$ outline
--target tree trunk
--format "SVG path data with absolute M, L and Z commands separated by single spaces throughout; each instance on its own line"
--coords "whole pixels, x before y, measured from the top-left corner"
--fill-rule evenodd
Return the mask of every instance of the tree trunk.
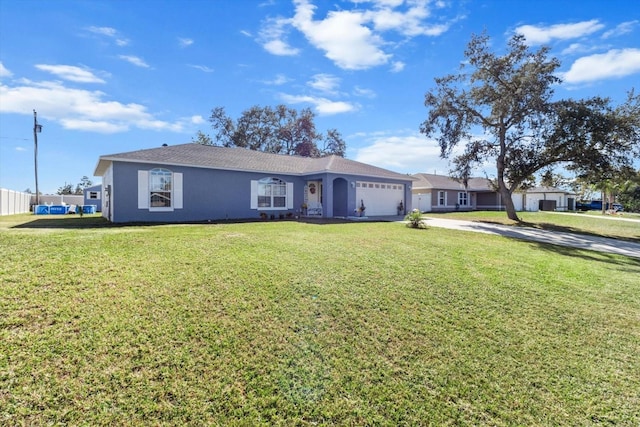
M 511 197 L 511 192 L 504 182 L 505 159 L 506 147 L 506 129 L 503 124 L 500 128 L 499 138 L 500 142 L 500 153 L 496 159 L 497 179 L 499 193 L 501 196 L 502 201 L 505 205 L 508 218 L 514 221 L 521 222 L 517 215 L 513 201 Z
M 505 205 L 506 210 L 508 218 L 514 221 L 520 222 L 521 221 L 516 213 L 515 206 L 512 199 L 511 194 L 507 187 L 503 184 L 504 185 L 499 185 L 499 190 L 502 200 Z

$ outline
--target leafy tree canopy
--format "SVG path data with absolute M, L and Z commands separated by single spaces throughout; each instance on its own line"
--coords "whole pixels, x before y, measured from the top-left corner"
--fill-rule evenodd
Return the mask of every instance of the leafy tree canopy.
M 617 108 L 611 107 L 609 99 L 598 97 L 582 100 L 568 100 L 552 101 L 553 86 L 561 82 L 556 73 L 560 63 L 556 58 L 548 58 L 549 48 L 545 46 L 534 52 L 526 44 L 523 36 L 517 35 L 510 40 L 506 54 L 500 56 L 490 51 L 489 36 L 484 34 L 473 36 L 464 54 L 467 60 L 461 67 L 460 72 L 435 79 L 435 87 L 425 94 L 425 105 L 429 110 L 427 118 L 419 128 L 422 133 L 436 138 L 440 146 L 442 158 L 451 157 L 454 148 L 465 143 L 464 153 L 453 157 L 454 174 L 466 181 L 475 166 L 487 161 L 495 161 L 497 186 L 507 209 L 509 219 L 518 220 L 511 197 L 512 192 L 538 172 L 559 163 L 565 164 L 577 173 L 585 174 L 598 173 L 611 174 L 632 162 L 632 154 L 640 156 L 639 138 L 640 122 L 639 98 L 631 92 L 627 101 Z
M 227 147 L 240 147 L 253 150 L 281 154 L 311 157 L 319 157 L 327 155 L 335 155 L 344 157 L 346 153 L 346 144 L 337 130 L 329 129 L 325 135 L 317 132 L 314 120 L 316 115 L 309 109 L 304 109 L 300 111 L 281 105 L 274 107 L 266 106 L 254 106 L 242 112 L 241 116 L 235 121 L 227 115 L 223 107 L 214 108 L 209 119 L 215 132 L 214 138 L 199 131 L 193 142 L 209 145 L 221 145 Z
M 75 187 L 71 184 L 67 184 L 66 182 L 64 186 L 58 188 L 57 193 L 59 195 L 82 195 L 85 188 L 89 187 L 93 185 L 91 180 L 87 176 L 83 176 L 80 182 Z

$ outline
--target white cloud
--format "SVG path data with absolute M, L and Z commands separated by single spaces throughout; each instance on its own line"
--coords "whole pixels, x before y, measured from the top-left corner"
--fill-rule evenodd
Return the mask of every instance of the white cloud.
M 86 29 L 89 31 L 96 34 L 104 35 L 108 37 L 116 37 L 118 31 L 113 28 L 109 27 L 101 27 L 91 26 Z
M 360 86 L 356 86 L 353 90 L 353 94 L 356 96 L 371 98 L 371 99 L 376 97 L 376 94 L 374 90 L 358 87 Z
M 350 135 L 346 139 L 349 145 L 353 145 L 354 139 L 364 141 L 359 144 L 362 148 L 356 149 L 355 160 L 402 173 L 435 173 L 443 175 L 449 175 L 452 165 L 449 158 L 440 158 L 441 150 L 438 143 L 435 139 L 426 137 L 409 130 L 406 131 L 395 131 L 393 135 L 388 132 L 378 132 L 367 134 Z M 495 167 L 489 162 L 477 166 L 472 172 L 473 176 L 495 176 Z M 465 149 L 465 144 L 459 144 L 454 149 L 451 157 L 462 154 Z
M 532 45 L 545 44 L 555 39 L 564 40 L 577 38 L 591 34 L 605 27 L 597 20 L 591 20 L 576 23 L 566 24 L 558 24 L 546 27 L 530 25 L 523 25 L 516 28 L 515 32 L 525 36 L 527 43 Z
M 142 59 L 136 56 L 128 55 L 119 55 L 119 58 L 124 60 L 136 66 L 144 68 L 149 68 L 150 66 Z
M 342 101 L 333 101 L 326 98 L 303 95 L 298 95 L 280 94 L 281 99 L 285 102 L 291 104 L 299 104 L 304 103 L 313 105 L 316 112 L 320 115 L 331 115 L 356 111 L 359 107 L 357 105 Z
M 183 38 L 179 37 L 178 40 L 180 47 L 184 48 L 190 46 L 194 43 L 194 40 L 187 38 Z
M 405 63 L 400 61 L 397 61 L 393 63 L 392 62 L 391 71 L 395 73 L 400 72 L 404 69 L 406 64 Z
M 195 115 L 190 118 L 190 122 L 194 124 L 201 124 L 205 122 L 205 119 L 200 115 Z
M 116 29 L 109 27 L 101 27 L 91 26 L 87 28 L 89 32 L 107 37 L 113 39 L 118 46 L 125 46 L 129 44 L 129 40 L 125 38 L 120 36 L 118 31 Z
M 202 65 L 196 65 L 190 64 L 189 67 L 191 67 L 207 73 L 210 73 L 215 71 L 215 70 L 206 66 Z
M 336 90 L 339 86 L 340 82 L 340 78 L 329 74 L 322 73 L 314 75 L 307 85 L 316 90 L 322 92 L 329 94 L 335 94 Z
M 632 21 L 628 21 L 620 24 L 613 29 L 605 32 L 602 36 L 603 39 L 619 36 L 632 32 L 637 25 L 640 24 L 640 21 L 636 20 Z
M 5 67 L 1 61 L 0 63 L 0 77 L 10 77 L 14 74 L 11 71 L 6 68 Z
M 277 74 L 274 79 L 265 81 L 263 81 L 264 84 L 278 86 L 288 83 L 290 80 L 288 77 L 282 74 Z
M 282 40 L 271 40 L 264 43 L 263 46 L 269 53 L 279 56 L 295 56 L 300 52 L 299 49 L 293 48 L 286 43 Z
M 381 47 L 384 43 L 383 39 L 366 26 L 366 18 L 362 12 L 354 11 L 331 11 L 325 19 L 316 21 L 313 18 L 315 7 L 305 0 L 296 0 L 296 14 L 292 20 L 294 26 L 305 35 L 311 44 L 325 52 L 325 56 L 341 68 L 354 70 L 365 69 L 387 63 L 391 55 L 384 52 Z
M 314 19 L 316 7 L 310 0 L 294 0 L 295 12 L 292 18 L 274 18 L 267 20 L 263 27 L 260 41 L 265 49 L 276 55 L 298 55 L 300 50 L 291 46 L 286 39 L 289 27 L 293 27 L 303 34 L 311 45 L 324 52 L 325 56 L 341 68 L 349 70 L 361 70 L 387 64 L 393 56 L 387 52 L 388 47 L 398 43 L 386 39 L 383 35 L 392 31 L 406 39 L 422 35 L 437 36 L 448 30 L 450 24 L 442 23 L 432 25 L 425 22 L 431 15 L 429 8 L 430 0 L 414 0 L 407 2 L 400 0 L 374 0 L 367 2 L 357 2 L 356 9 L 346 10 L 331 10 L 323 19 Z M 392 71 L 400 71 L 404 65 L 399 62 L 393 65 Z M 434 7 L 444 7 L 444 3 L 438 2 Z M 371 6 L 367 9 L 362 8 L 366 4 Z
M 432 173 L 436 171 L 442 174 L 447 174 L 449 169 L 448 160 L 440 159 L 440 148 L 436 141 L 417 135 L 394 136 L 390 135 L 374 135 L 367 138 L 369 145 L 356 150 L 355 160 L 402 173 Z
M 0 112 L 24 114 L 37 108 L 39 115 L 51 121 L 57 121 L 64 127 L 68 129 L 107 133 L 122 132 L 133 128 L 174 131 L 181 132 L 188 128 L 188 124 L 194 120 L 193 118 L 181 119 L 175 122 L 169 122 L 158 120 L 142 105 L 134 103 L 125 104 L 115 101 L 108 100 L 106 94 L 100 91 L 91 91 L 69 88 L 58 82 L 35 82 L 23 80 L 19 86 L 8 86 L 0 83 Z
M 85 68 L 67 65 L 58 65 L 38 64 L 34 66 L 43 71 L 49 72 L 63 79 L 70 81 L 82 83 L 106 83 L 103 79 L 98 77 L 89 70 Z
M 571 84 L 588 82 L 605 79 L 622 77 L 638 73 L 640 73 L 640 49 L 629 48 L 627 49 L 614 49 L 602 54 L 596 54 L 580 58 L 573 63 L 568 71 L 562 74 L 562 77 L 565 82 Z
M 437 36 L 445 32 L 449 29 L 450 24 L 428 24 L 424 21 L 431 16 L 431 12 L 428 8 L 429 2 L 425 0 L 417 0 L 412 2 L 408 2 L 406 10 L 395 10 L 405 3 L 401 1 L 377 2 L 377 8 L 367 12 L 367 18 L 373 23 L 376 30 L 383 31 L 393 30 L 405 36 L 412 37 L 421 35 L 432 36 Z M 441 4 L 436 7 L 442 7 L 445 5 Z
M 290 46 L 286 40 L 287 28 L 290 24 L 290 20 L 282 18 L 278 18 L 276 19 L 269 19 L 260 32 L 259 40 L 262 44 L 264 49 L 270 53 L 279 56 L 294 56 L 299 54 L 299 49 Z

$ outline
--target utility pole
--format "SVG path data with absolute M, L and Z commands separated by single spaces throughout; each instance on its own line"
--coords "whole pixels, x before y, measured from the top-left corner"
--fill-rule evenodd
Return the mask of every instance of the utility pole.
M 34 155 L 35 177 L 35 187 L 36 197 L 35 206 L 39 205 L 39 196 L 38 175 L 38 158 L 37 154 L 38 152 L 38 148 L 37 133 L 40 133 L 42 130 L 42 125 L 37 124 L 37 114 L 34 108 L 34 130 L 33 128 L 34 136 Z

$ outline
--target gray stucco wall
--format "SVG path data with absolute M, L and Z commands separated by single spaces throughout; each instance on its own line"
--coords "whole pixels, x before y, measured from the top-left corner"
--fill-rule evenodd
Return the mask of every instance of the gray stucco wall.
M 358 179 L 373 179 L 369 177 L 344 176 L 337 174 L 316 174 L 301 177 L 277 174 L 216 170 L 201 168 L 121 162 L 114 162 L 111 201 L 113 208 L 112 222 L 128 222 L 198 222 L 212 220 L 258 219 L 261 211 L 251 208 L 251 181 L 269 177 L 277 178 L 293 184 L 293 208 L 267 211 L 269 215 L 273 214 L 277 216 L 289 212 L 297 215 L 304 200 L 305 184 L 310 180 L 321 180 L 323 184 L 323 207 L 324 215 L 329 217 L 336 216 L 344 211 L 346 204 L 346 212 L 351 212 L 356 207 L 355 190 L 349 183 Z M 164 168 L 176 173 L 183 173 L 183 208 L 167 212 L 154 212 L 147 209 L 138 209 L 138 170 L 150 170 L 156 167 Z M 401 181 L 396 182 L 405 185 L 405 205 L 410 209 L 411 197 L 411 180 Z M 333 197 L 338 196 L 339 205 L 334 209 Z M 334 194 L 334 181 L 336 186 Z

